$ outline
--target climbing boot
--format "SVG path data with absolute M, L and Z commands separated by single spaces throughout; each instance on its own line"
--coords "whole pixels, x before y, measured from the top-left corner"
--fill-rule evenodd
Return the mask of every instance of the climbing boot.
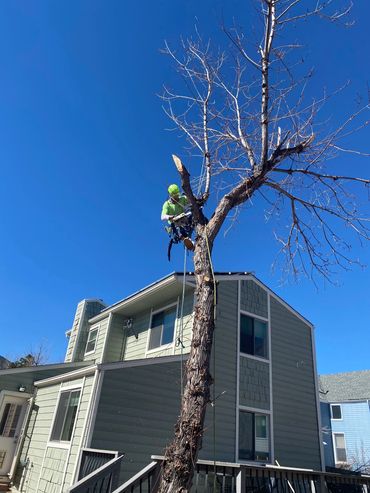
M 186 248 L 191 251 L 194 251 L 194 244 L 190 237 L 185 237 L 183 240 L 183 242 Z

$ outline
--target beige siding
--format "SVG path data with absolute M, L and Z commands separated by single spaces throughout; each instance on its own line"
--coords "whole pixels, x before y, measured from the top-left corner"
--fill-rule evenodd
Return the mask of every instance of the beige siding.
M 77 338 L 78 331 L 82 314 L 83 313 L 85 301 L 81 301 L 77 306 L 76 312 L 74 318 L 70 335 L 68 339 L 68 344 L 65 358 L 65 362 L 71 362 L 73 358 L 73 354 Z
M 109 330 L 107 334 L 107 344 L 106 351 L 104 357 L 104 362 L 113 362 L 122 360 L 123 357 L 126 339 L 125 335 L 125 331 L 130 329 L 124 329 L 125 317 L 117 314 L 113 314 L 112 317 Z
M 86 355 L 85 354 L 87 339 L 86 337 L 83 360 L 84 359 L 85 361 L 94 360 L 96 364 L 102 362 L 104 347 L 107 336 L 109 326 L 110 318 L 109 316 L 102 320 L 99 324 L 92 324 L 87 330 L 87 335 L 92 328 L 98 327 L 98 332 L 94 352 Z
M 163 356 L 167 356 L 181 353 L 181 347 L 176 344 L 181 332 L 181 328 L 183 331 L 183 353 L 189 352 L 191 339 L 192 323 L 193 297 L 193 293 L 188 293 L 185 298 L 184 302 L 183 317 L 183 327 L 181 327 L 180 319 L 181 299 L 178 304 L 178 317 L 176 321 L 174 341 L 174 345 L 167 349 L 159 348 L 147 354 L 147 349 L 151 316 L 152 311 L 156 311 L 167 306 L 177 302 L 177 299 L 165 300 L 162 304 L 150 308 L 145 312 L 133 318 L 133 324 L 131 328 L 126 330 L 126 340 L 124 346 L 124 360 L 139 359 L 147 357 Z
M 76 380 L 38 389 L 34 407 L 31 417 L 29 429 L 32 434 L 30 440 L 26 440 L 22 450 L 22 460 L 28 460 L 28 465 L 21 474 L 19 486 L 24 493 L 40 492 L 49 493 L 59 492 L 63 482 L 65 487 L 70 486 L 82 440 L 94 378 L 93 374 L 83 379 Z M 69 448 L 64 449 L 48 441 L 50 434 L 60 390 L 66 387 L 77 386 L 83 383 L 78 411 L 76 417 L 75 426 Z M 38 489 L 36 488 L 40 478 L 40 483 Z

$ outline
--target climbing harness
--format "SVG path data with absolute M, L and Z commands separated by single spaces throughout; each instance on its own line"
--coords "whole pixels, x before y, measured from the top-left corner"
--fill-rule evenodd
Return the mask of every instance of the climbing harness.
M 193 231 L 193 226 L 192 215 L 191 211 L 188 211 L 175 216 L 172 220 L 169 226 L 165 227 L 170 237 L 167 254 L 169 262 L 171 258 L 171 251 L 173 244 L 177 244 L 181 242 L 185 238 L 190 238 Z

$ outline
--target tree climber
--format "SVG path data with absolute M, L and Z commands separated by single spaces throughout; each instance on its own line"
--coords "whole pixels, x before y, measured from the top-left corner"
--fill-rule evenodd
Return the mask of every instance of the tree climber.
M 178 243 L 182 240 L 187 250 L 194 250 L 194 245 L 191 236 L 193 230 L 192 221 L 192 216 L 188 199 L 185 195 L 180 195 L 179 187 L 175 184 L 173 184 L 168 187 L 169 199 L 164 202 L 162 209 L 161 220 L 163 221 L 167 221 L 169 225 L 166 229 L 171 238 L 168 251 L 168 257 L 170 260 L 170 252 L 173 243 Z

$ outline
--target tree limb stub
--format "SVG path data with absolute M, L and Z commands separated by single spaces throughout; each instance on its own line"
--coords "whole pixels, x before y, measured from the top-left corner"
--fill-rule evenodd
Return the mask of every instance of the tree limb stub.
M 181 178 L 182 187 L 192 207 L 193 214 L 195 221 L 201 223 L 199 224 L 204 224 L 205 218 L 199 206 L 197 199 L 194 195 L 190 182 L 190 175 L 187 169 L 179 157 L 174 154 L 173 153 L 172 157 L 177 170 Z

